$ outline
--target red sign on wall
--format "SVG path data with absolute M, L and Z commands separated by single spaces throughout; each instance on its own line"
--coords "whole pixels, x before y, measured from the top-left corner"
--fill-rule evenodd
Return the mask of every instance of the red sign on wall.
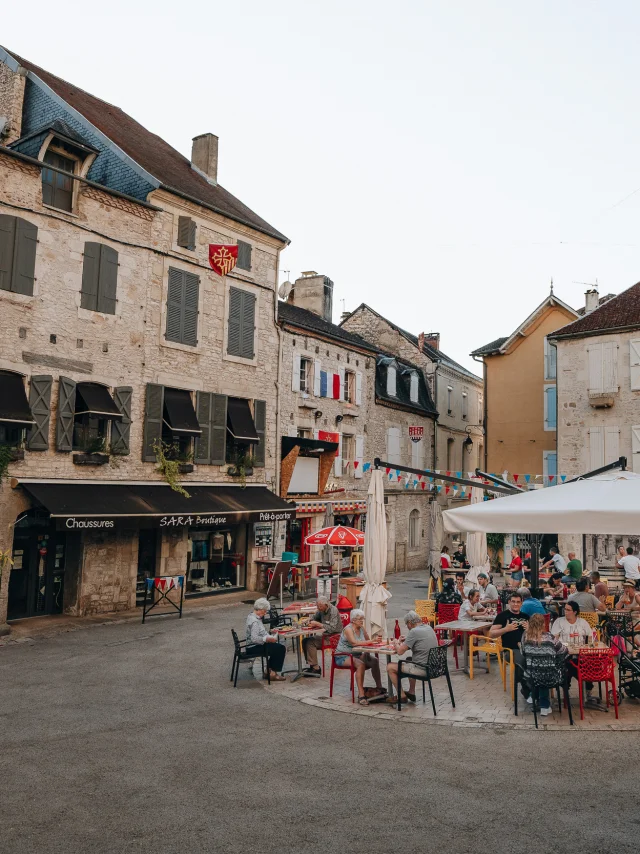
M 340 439 L 340 434 L 338 433 L 331 432 L 320 430 L 318 432 L 318 440 L 322 441 L 339 443 Z M 339 446 L 335 453 L 336 457 L 339 455 Z
M 238 258 L 238 245 L 225 245 L 209 244 L 209 260 L 211 268 L 220 276 L 225 276 L 236 266 Z
M 424 426 L 409 426 L 409 435 L 410 439 L 414 442 L 419 442 L 423 438 L 424 432 Z

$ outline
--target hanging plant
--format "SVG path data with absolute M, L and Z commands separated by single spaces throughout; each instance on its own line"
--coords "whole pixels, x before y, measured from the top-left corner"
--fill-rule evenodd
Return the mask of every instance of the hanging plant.
M 163 476 L 165 480 L 172 489 L 187 498 L 191 495 L 182 487 L 178 480 L 181 461 L 178 447 L 175 443 L 171 444 L 165 442 L 156 440 L 153 444 L 153 449 L 156 457 L 157 469 Z
M 14 452 L 16 450 L 8 445 L 0 445 L 0 484 L 7 474 L 9 464 L 15 459 Z
M 235 457 L 234 465 L 228 468 L 227 472 L 230 476 L 239 477 L 241 486 L 243 489 L 246 485 L 246 477 L 253 474 L 252 464 L 253 460 L 251 453 L 243 450 L 239 450 Z

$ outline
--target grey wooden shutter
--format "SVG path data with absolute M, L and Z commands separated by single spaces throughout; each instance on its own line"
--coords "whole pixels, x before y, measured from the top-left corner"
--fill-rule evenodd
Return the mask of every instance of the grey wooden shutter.
M 231 287 L 229 294 L 228 340 L 227 341 L 227 351 L 229 355 L 241 356 L 241 334 L 242 312 L 242 301 L 243 291 L 237 288 Z
M 237 267 L 249 271 L 251 270 L 252 248 L 251 244 L 238 240 L 238 254 Z
M 58 406 L 56 430 L 56 450 L 63 452 L 71 452 L 73 444 L 73 432 L 75 411 L 76 385 L 75 381 L 60 375 L 59 380 L 59 389 Z
M 116 311 L 117 277 L 118 271 L 118 252 L 111 247 L 106 245 L 100 245 L 99 279 L 98 284 L 97 311 L 114 315 Z
M 196 223 L 189 217 L 183 216 L 179 216 L 178 221 L 178 245 L 191 251 L 195 250 L 196 246 L 195 237 L 196 239 Z
M 34 287 L 35 267 L 38 229 L 34 224 L 21 218 L 16 219 L 15 250 L 13 266 L 13 273 L 11 290 L 17 293 L 32 296 Z
M 36 423 L 28 430 L 26 443 L 29 450 L 35 451 L 48 450 L 49 444 L 50 404 L 53 377 L 44 375 L 42 376 L 32 376 L 30 380 L 29 401 L 31 412 Z
M 242 311 L 241 354 L 243 358 L 253 359 L 254 355 L 255 315 L 255 307 L 256 299 L 254 295 L 245 291 L 243 292 Z
M 81 295 L 81 307 L 88 310 L 96 311 L 98 304 L 99 278 L 100 276 L 100 252 L 101 244 L 94 242 L 86 242 L 84 248 L 83 272 L 82 276 Z
M 183 271 L 173 268 L 169 268 L 168 281 L 167 304 L 167 315 L 166 336 L 167 340 L 181 342 L 182 318 L 182 306 L 184 275 Z
M 132 387 L 118 387 L 114 389 L 113 399 L 118 409 L 123 416 L 122 421 L 113 420 L 111 423 L 111 440 L 110 444 L 112 453 L 120 455 L 128 455 L 130 452 L 130 433 L 131 421 Z
M 162 437 L 162 426 L 164 389 L 163 385 L 147 384 L 146 391 L 145 420 L 144 424 L 143 447 L 142 459 L 146 462 L 156 462 L 156 454 L 154 448 L 154 444 L 160 442 Z
M 191 273 L 185 273 L 184 282 L 184 293 L 182 318 L 182 343 L 193 346 L 197 346 L 198 311 L 199 289 L 199 277 Z
M 265 467 L 266 449 L 266 402 L 262 400 L 254 400 L 254 421 L 259 440 L 254 449 L 254 467 Z
M 5 215 L 0 215 L 0 289 L 10 291 L 11 289 L 15 239 L 16 221 L 17 217 Z
M 199 425 L 202 431 L 201 435 L 196 438 L 194 460 L 196 464 L 210 464 L 211 460 L 211 432 L 212 397 L 211 393 L 196 391 L 196 413 Z
M 211 429 L 211 457 L 210 462 L 214 465 L 224 465 L 226 453 L 227 415 L 227 395 L 212 394 Z

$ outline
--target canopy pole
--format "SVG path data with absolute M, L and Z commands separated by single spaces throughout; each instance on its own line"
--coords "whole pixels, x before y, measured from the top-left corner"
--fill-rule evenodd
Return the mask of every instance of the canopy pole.
M 534 534 L 532 537 L 530 550 L 531 554 L 531 565 L 530 574 L 532 595 L 536 595 L 539 584 L 539 534 Z

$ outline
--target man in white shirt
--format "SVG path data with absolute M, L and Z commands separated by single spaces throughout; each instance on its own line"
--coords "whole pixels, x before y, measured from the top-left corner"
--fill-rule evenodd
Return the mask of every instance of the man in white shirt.
M 559 553 L 557 548 L 553 547 L 550 551 L 551 556 L 550 560 L 543 564 L 540 569 L 544 569 L 553 566 L 552 572 L 560 572 L 564 578 L 566 574 L 567 564 L 564 558 Z
M 620 567 L 624 568 L 626 579 L 635 582 L 637 588 L 640 578 L 640 559 L 633 554 L 633 547 L 628 547 L 625 551 L 622 545 L 619 549 L 620 556 L 617 562 Z
M 480 573 L 478 576 L 478 582 L 480 586 L 480 600 L 484 605 L 497 604 L 499 597 L 498 590 L 490 581 L 488 576 L 484 573 Z

